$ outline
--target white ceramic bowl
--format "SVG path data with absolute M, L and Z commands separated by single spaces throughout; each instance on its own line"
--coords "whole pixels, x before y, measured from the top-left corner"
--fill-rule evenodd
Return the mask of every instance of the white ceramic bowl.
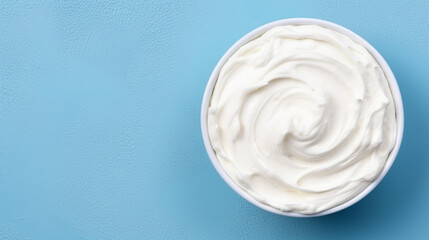
M 212 163 L 220 175 L 229 186 L 242 197 L 251 203 L 267 211 L 282 215 L 296 217 L 311 217 L 327 215 L 344 209 L 354 204 L 363 198 L 373 190 L 380 182 L 386 174 L 395 160 L 401 144 L 403 134 L 404 122 L 404 116 L 403 105 L 399 88 L 395 78 L 389 66 L 380 54 L 369 43 L 359 36 L 351 31 L 339 25 L 323 20 L 307 18 L 291 18 L 272 22 L 262 26 L 250 32 L 239 40 L 225 53 L 216 66 L 211 75 L 206 87 L 202 103 L 201 114 L 201 124 L 202 134 L 206 150 Z M 386 162 L 384 169 L 377 179 L 370 184 L 367 188 L 353 198 L 335 207 L 316 214 L 303 214 L 291 212 L 283 212 L 277 209 L 259 202 L 252 197 L 245 191 L 234 183 L 222 167 L 217 159 L 209 139 L 207 121 L 208 109 L 210 102 L 212 93 L 220 70 L 229 57 L 244 44 L 258 37 L 268 30 L 276 26 L 289 25 L 303 25 L 306 24 L 313 24 L 332 29 L 345 35 L 365 47 L 373 56 L 382 68 L 389 83 L 392 93 L 396 108 L 397 132 L 396 143 Z

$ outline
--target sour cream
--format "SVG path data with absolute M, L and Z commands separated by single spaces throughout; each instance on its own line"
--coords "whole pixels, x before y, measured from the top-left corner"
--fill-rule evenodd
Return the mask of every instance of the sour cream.
M 315 25 L 290 25 L 275 27 L 239 48 L 223 65 L 212 94 L 208 114 L 208 131 L 210 141 L 220 164 L 232 181 L 259 202 L 280 210 L 305 214 L 318 213 L 339 205 L 356 196 L 379 176 L 395 144 L 396 132 L 395 106 L 389 84 L 381 67 L 367 49 L 339 32 Z

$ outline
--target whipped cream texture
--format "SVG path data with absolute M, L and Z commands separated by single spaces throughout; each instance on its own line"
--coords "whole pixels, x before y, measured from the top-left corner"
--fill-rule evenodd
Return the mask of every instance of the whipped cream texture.
M 275 27 L 240 47 L 226 62 L 220 72 L 211 99 L 208 114 L 208 128 L 210 141 L 222 168 L 235 183 L 257 201 L 280 210 L 308 214 L 318 213 L 341 204 L 357 195 L 379 176 L 396 141 L 396 129 L 395 106 L 388 82 L 382 69 L 367 49 L 339 32 L 315 25 L 289 25 Z

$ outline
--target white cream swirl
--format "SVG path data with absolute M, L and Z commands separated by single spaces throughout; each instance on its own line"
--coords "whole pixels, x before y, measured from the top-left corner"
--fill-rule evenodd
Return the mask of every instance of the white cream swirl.
M 220 71 L 210 102 L 208 117 L 208 127 L 211 144 L 222 167 L 233 181 L 258 201 L 283 211 L 290 211 L 305 214 L 314 214 L 337 206 L 354 197 L 368 186 L 382 171 L 389 154 L 395 145 L 396 133 L 395 107 L 389 85 L 382 69 L 367 49 L 339 32 L 315 25 L 290 25 L 271 28 L 259 37 L 245 44 L 228 59 Z

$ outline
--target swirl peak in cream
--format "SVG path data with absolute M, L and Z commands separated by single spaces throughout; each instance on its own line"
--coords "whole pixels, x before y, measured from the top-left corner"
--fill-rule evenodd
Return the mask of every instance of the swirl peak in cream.
M 308 214 L 318 213 L 339 205 L 356 196 L 380 175 L 396 141 L 396 124 L 394 103 L 388 82 L 382 69 L 367 49 L 339 32 L 315 25 L 288 25 L 274 27 L 239 48 L 226 62 L 221 69 L 211 97 L 208 115 L 208 129 L 210 141 L 221 166 L 234 182 L 256 200 L 279 210 Z

